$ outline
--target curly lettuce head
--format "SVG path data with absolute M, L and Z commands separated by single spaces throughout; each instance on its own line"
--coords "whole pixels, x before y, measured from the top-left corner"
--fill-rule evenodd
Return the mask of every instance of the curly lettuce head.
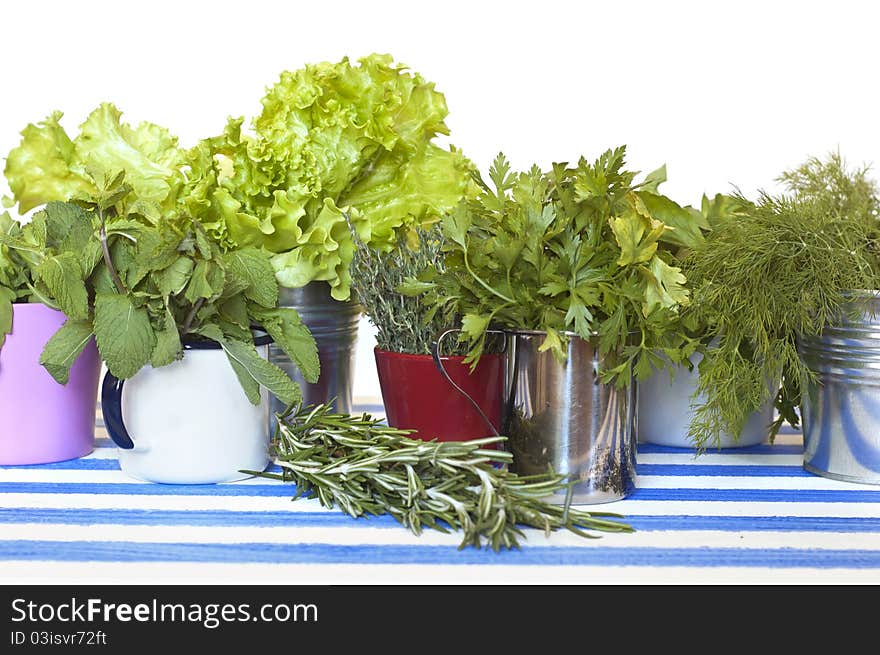
M 339 62 L 308 65 L 296 71 L 285 71 L 262 99 L 262 112 L 253 120 L 251 133 L 242 132 L 243 119 L 230 119 L 223 134 L 205 141 L 213 154 L 218 172 L 216 189 L 211 193 L 212 217 L 223 220 L 231 243 L 261 246 L 276 254 L 273 259 L 279 282 L 292 288 L 315 280 L 327 280 L 334 298 L 344 300 L 350 296 L 349 266 L 354 252 L 352 230 L 373 248 L 392 249 L 398 230 L 434 220 L 457 204 L 470 188 L 471 163 L 458 151 L 439 147 L 431 141 L 439 134 L 449 134 L 444 120 L 448 112 L 444 96 L 418 74 L 410 73 L 388 55 L 371 55 L 353 63 L 346 58 Z

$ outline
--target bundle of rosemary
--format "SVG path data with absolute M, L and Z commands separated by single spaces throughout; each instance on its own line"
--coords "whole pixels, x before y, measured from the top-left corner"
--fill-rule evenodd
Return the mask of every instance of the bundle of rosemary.
M 726 220 L 716 221 L 707 236 L 686 258 L 682 266 L 691 286 L 693 302 L 683 311 L 690 321 L 706 326 L 706 337 L 714 340 L 699 365 L 700 377 L 698 393 L 705 393 L 705 401 L 697 407 L 689 434 L 699 451 L 713 443 L 722 430 L 737 435 L 750 415 L 772 396 L 779 414 L 771 429 L 771 440 L 785 421 L 794 427 L 799 426 L 800 399 L 813 375 L 800 357 L 797 346 L 799 337 L 819 335 L 826 326 L 840 317 L 854 290 L 880 288 L 880 237 L 878 188 L 865 169 L 849 170 L 838 152 L 822 160 L 813 157 L 801 166 L 779 176 L 787 191 L 775 196 L 762 191 L 755 203 L 736 193 L 737 210 Z
M 586 538 L 597 536 L 585 531 L 632 532 L 632 527 L 611 519 L 624 517 L 608 512 L 588 512 L 565 505 L 553 505 L 541 499 L 571 487 L 563 475 L 552 474 L 524 477 L 507 471 L 505 465 L 511 461 L 511 454 L 489 447 L 504 440 L 504 436 L 461 442 L 429 442 L 408 438 L 408 432 L 388 427 L 368 414 L 354 416 L 332 413 L 329 404 L 306 407 L 293 407 L 279 415 L 272 445 L 272 456 L 282 473 L 250 473 L 297 484 L 294 499 L 313 494 L 325 508 L 338 507 L 352 517 L 388 514 L 419 536 L 425 527 L 443 532 L 454 530 L 464 533 L 459 547 L 489 545 L 496 551 L 519 547 L 519 538 L 524 538 L 523 525 L 549 532 L 563 528 Z

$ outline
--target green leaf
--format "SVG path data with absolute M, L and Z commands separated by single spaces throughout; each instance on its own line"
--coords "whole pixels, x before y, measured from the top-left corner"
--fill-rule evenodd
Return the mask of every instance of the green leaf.
M 566 357 L 561 338 L 559 333 L 553 329 L 548 329 L 544 340 L 538 349 L 540 353 L 549 350 L 558 361 L 565 361 Z
M 92 239 L 94 232 L 90 213 L 74 203 L 52 201 L 45 206 L 47 246 L 57 250 L 78 253 L 83 250 Z
M 621 253 L 617 263 L 620 266 L 649 261 L 659 247 L 657 243 L 666 228 L 664 224 L 659 221 L 647 219 L 630 208 L 621 215 L 609 219 L 610 226 L 620 248 Z
M 199 298 L 209 298 L 213 296 L 215 292 L 208 279 L 209 266 L 213 266 L 209 262 L 202 260 L 196 263 L 184 295 L 187 300 L 191 303 L 195 303 Z
M 652 216 L 670 228 L 663 232 L 660 237 L 663 241 L 693 249 L 699 246 L 703 242 L 704 238 L 701 228 L 705 225 L 705 221 L 699 219 L 690 212 L 665 196 L 647 192 L 639 192 L 638 195 Z
M 260 356 L 253 344 L 227 338 L 217 326 L 208 325 L 198 329 L 199 333 L 221 344 L 250 402 L 255 405 L 261 404 L 259 386 L 265 387 L 283 403 L 289 405 L 298 402 L 301 398 L 301 392 L 298 385 L 281 369 Z
M 89 278 L 103 258 L 103 250 L 99 240 L 93 239 L 88 242 L 81 251 L 79 261 L 84 277 Z
M 250 325 L 251 324 L 247 301 L 243 295 L 239 293 L 229 298 L 222 301 L 218 306 L 219 314 L 226 320 L 242 329 L 249 331 Z
M 469 213 L 464 205 L 460 205 L 452 212 L 444 216 L 442 223 L 444 237 L 466 249 L 467 235 L 469 229 L 471 225 L 471 218 Z
M 573 294 L 570 303 L 565 319 L 566 325 L 573 325 L 574 331 L 584 338 L 589 338 L 592 332 L 591 327 L 593 316 L 586 306 Z
M 177 325 L 171 312 L 166 305 L 164 324 L 163 328 L 155 332 L 156 342 L 150 356 L 150 362 L 153 367 L 159 367 L 167 365 L 182 358 L 182 348 Z
M 94 186 L 79 164 L 73 143 L 59 122 L 63 114 L 57 110 L 38 125 L 30 124 L 22 131 L 20 144 L 10 152 L 7 158 L 4 173 L 15 200 L 19 202 L 19 213 L 23 215 L 29 210 L 54 200 L 61 201 L 89 195 L 95 191 Z
M 175 296 L 183 290 L 189 280 L 194 268 L 195 264 L 191 258 L 184 256 L 180 256 L 168 267 L 156 273 L 156 280 L 159 291 L 162 296 Z
M 640 190 L 647 191 L 656 194 L 660 193 L 658 189 L 659 185 L 667 181 L 667 171 L 665 164 L 647 175 L 644 181 L 640 186 Z
M 405 296 L 418 296 L 435 289 L 437 285 L 433 282 L 427 282 L 418 280 L 414 278 L 407 278 L 403 283 L 397 286 L 395 291 Z
M 301 399 L 301 393 L 297 384 L 281 369 L 260 356 L 255 347 L 251 344 L 233 340 L 228 340 L 223 346 L 230 360 L 236 362 L 247 371 L 249 375 L 286 405 L 294 404 Z
M 13 303 L 15 299 L 15 295 L 13 291 L 5 287 L 0 286 L 0 349 L 5 342 L 6 336 L 12 332 L 13 320 Z
M 256 248 L 251 247 L 229 251 L 224 258 L 228 274 L 246 282 L 244 293 L 246 297 L 259 305 L 269 308 L 274 307 L 278 304 L 278 285 L 270 259 L 265 253 Z
M 47 288 L 61 310 L 71 319 L 79 320 L 87 318 L 89 314 L 88 299 L 88 294 L 83 278 L 83 273 L 78 260 L 78 256 L 70 252 L 66 252 L 56 256 L 48 256 L 36 267 L 36 272 Z
M 68 382 L 71 368 L 93 337 L 93 329 L 92 322 L 87 320 L 72 320 L 68 319 L 44 346 L 39 361 L 58 383 L 64 385 Z
M 251 312 L 286 355 L 287 354 L 296 365 L 306 381 L 310 383 L 317 382 L 320 372 L 320 362 L 316 343 L 307 326 L 303 324 L 301 318 L 296 310 L 292 308 L 281 308 L 266 310 L 254 308 Z
M 119 379 L 127 379 L 136 373 L 148 363 L 156 342 L 156 337 L 152 328 L 147 310 L 135 306 L 131 298 L 125 295 L 110 293 L 97 293 L 95 307 L 94 329 L 98 348 L 111 373 Z
M 655 256 L 651 261 L 647 275 L 647 282 L 643 312 L 647 316 L 657 307 L 669 308 L 688 304 L 689 291 L 685 287 L 686 279 L 680 268 L 667 265 L 660 257 Z
M 462 333 L 469 338 L 473 340 L 478 338 L 483 335 L 488 328 L 490 317 L 489 315 L 480 315 L 469 313 L 462 318 Z

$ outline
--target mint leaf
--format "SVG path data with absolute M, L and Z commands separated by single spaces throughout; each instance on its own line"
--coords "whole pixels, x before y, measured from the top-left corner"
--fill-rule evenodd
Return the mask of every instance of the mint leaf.
M 226 265 L 228 274 L 247 283 L 243 288 L 246 297 L 259 305 L 269 308 L 277 306 L 278 300 L 278 285 L 270 258 L 258 248 L 249 247 L 231 251 L 226 255 L 224 261 Z
M 156 343 L 150 356 L 150 362 L 153 367 L 159 367 L 164 366 L 176 361 L 182 357 L 182 348 L 177 326 L 171 311 L 166 306 L 165 315 L 165 323 L 163 329 L 155 332 L 156 338 Z
M 279 308 L 268 310 L 252 308 L 251 312 L 254 317 L 270 335 L 280 349 L 292 359 L 307 382 L 312 383 L 317 382 L 320 372 L 320 363 L 316 343 L 307 326 L 303 323 L 297 311 L 293 308 Z
M 205 261 L 199 261 L 195 266 L 185 292 L 184 296 L 190 303 L 194 303 L 201 298 L 210 298 L 214 293 L 208 278 L 208 273 L 209 263 Z
M 165 297 L 175 295 L 181 292 L 187 283 L 195 265 L 193 260 L 185 256 L 180 256 L 169 266 L 156 274 L 157 285 L 161 294 Z
M 281 369 L 260 356 L 253 344 L 227 338 L 216 325 L 206 325 L 199 329 L 198 333 L 221 344 L 250 402 L 255 405 L 261 404 L 259 386 L 265 387 L 283 403 L 288 405 L 301 401 L 301 392 L 298 385 Z
M 79 252 L 79 262 L 84 278 L 88 278 L 103 259 L 103 250 L 100 241 L 96 240 L 90 240 Z
M 77 252 L 84 249 L 93 236 L 94 232 L 90 213 L 74 203 L 53 201 L 46 204 L 44 209 L 46 220 L 46 243 L 47 247 L 63 251 L 70 251 Z
M 98 293 L 96 297 L 94 327 L 98 348 L 111 373 L 119 379 L 125 379 L 131 377 L 147 364 L 156 342 L 156 338 L 146 309 L 135 307 L 130 297 L 113 293 Z
M 13 302 L 15 298 L 14 292 L 5 287 L 0 287 L 0 348 L 5 342 L 6 335 L 12 333 L 13 317 Z
M 244 296 L 239 293 L 221 302 L 218 307 L 220 316 L 227 321 L 241 328 L 249 331 L 250 325 L 250 315 L 249 317 L 247 302 Z
M 93 329 L 91 321 L 85 320 L 72 320 L 68 319 L 44 346 L 39 361 L 58 383 L 64 385 L 68 383 L 70 370 L 93 336 Z
M 230 361 L 237 364 L 262 386 L 266 388 L 284 404 L 288 405 L 298 402 L 301 398 L 301 392 L 297 384 L 281 369 L 260 356 L 255 347 L 251 344 L 233 340 L 227 340 L 222 345 Z
M 70 252 L 66 252 L 56 256 L 47 256 L 36 268 L 36 273 L 43 282 L 60 309 L 71 319 L 78 320 L 87 318 L 89 314 L 88 295 L 83 279 L 82 271 L 76 254 Z

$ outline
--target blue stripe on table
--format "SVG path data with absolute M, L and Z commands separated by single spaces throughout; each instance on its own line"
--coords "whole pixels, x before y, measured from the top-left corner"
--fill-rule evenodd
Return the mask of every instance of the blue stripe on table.
M 816 477 L 799 466 L 787 465 L 714 465 L 692 464 L 655 464 L 639 463 L 636 470 L 640 475 L 663 476 L 706 476 L 775 477 Z M 80 459 L 40 465 L 0 466 L 0 470 L 120 470 L 119 461 L 114 458 L 95 458 L 91 459 Z M 281 472 L 281 467 L 273 465 L 268 468 L 269 472 Z
M 0 524 L 112 525 L 214 527 L 283 527 L 400 528 L 400 524 L 388 515 L 353 518 L 339 511 L 323 512 L 304 512 L 200 510 L 66 509 L 39 509 L 0 508 Z M 799 517 L 773 516 L 769 517 L 680 515 L 626 515 L 622 520 L 640 532 L 664 531 L 805 532 L 880 533 L 880 518 L 864 517 Z
M 0 482 L 0 494 L 80 494 L 150 496 L 227 496 L 278 497 L 292 495 L 295 489 L 293 483 L 245 484 L 170 485 L 147 483 L 65 483 L 43 482 Z M 652 488 L 638 487 L 625 500 L 644 501 L 692 501 L 814 503 L 880 503 L 880 487 L 874 490 L 853 489 L 831 490 L 780 489 Z
M 220 544 L 113 542 L 84 541 L 80 542 L 18 540 L 0 542 L 0 558 L 8 560 L 55 560 L 93 562 L 184 562 L 217 563 L 320 564 L 336 564 L 517 565 L 562 566 L 739 567 L 828 569 L 836 568 L 880 569 L 880 551 L 869 550 L 694 548 L 677 549 L 640 547 L 551 547 L 528 544 L 520 550 L 498 552 L 470 547 L 460 550 L 453 546 L 356 545 L 243 543 L 239 544 Z
M 762 444 L 753 446 L 719 449 L 708 447 L 704 454 L 721 455 L 734 455 L 749 454 L 772 455 L 801 455 L 805 451 L 802 444 L 780 444 L 774 445 Z M 640 454 L 674 454 L 678 455 L 685 454 L 693 455 L 698 458 L 694 448 L 675 447 L 650 444 L 639 443 L 636 450 Z

